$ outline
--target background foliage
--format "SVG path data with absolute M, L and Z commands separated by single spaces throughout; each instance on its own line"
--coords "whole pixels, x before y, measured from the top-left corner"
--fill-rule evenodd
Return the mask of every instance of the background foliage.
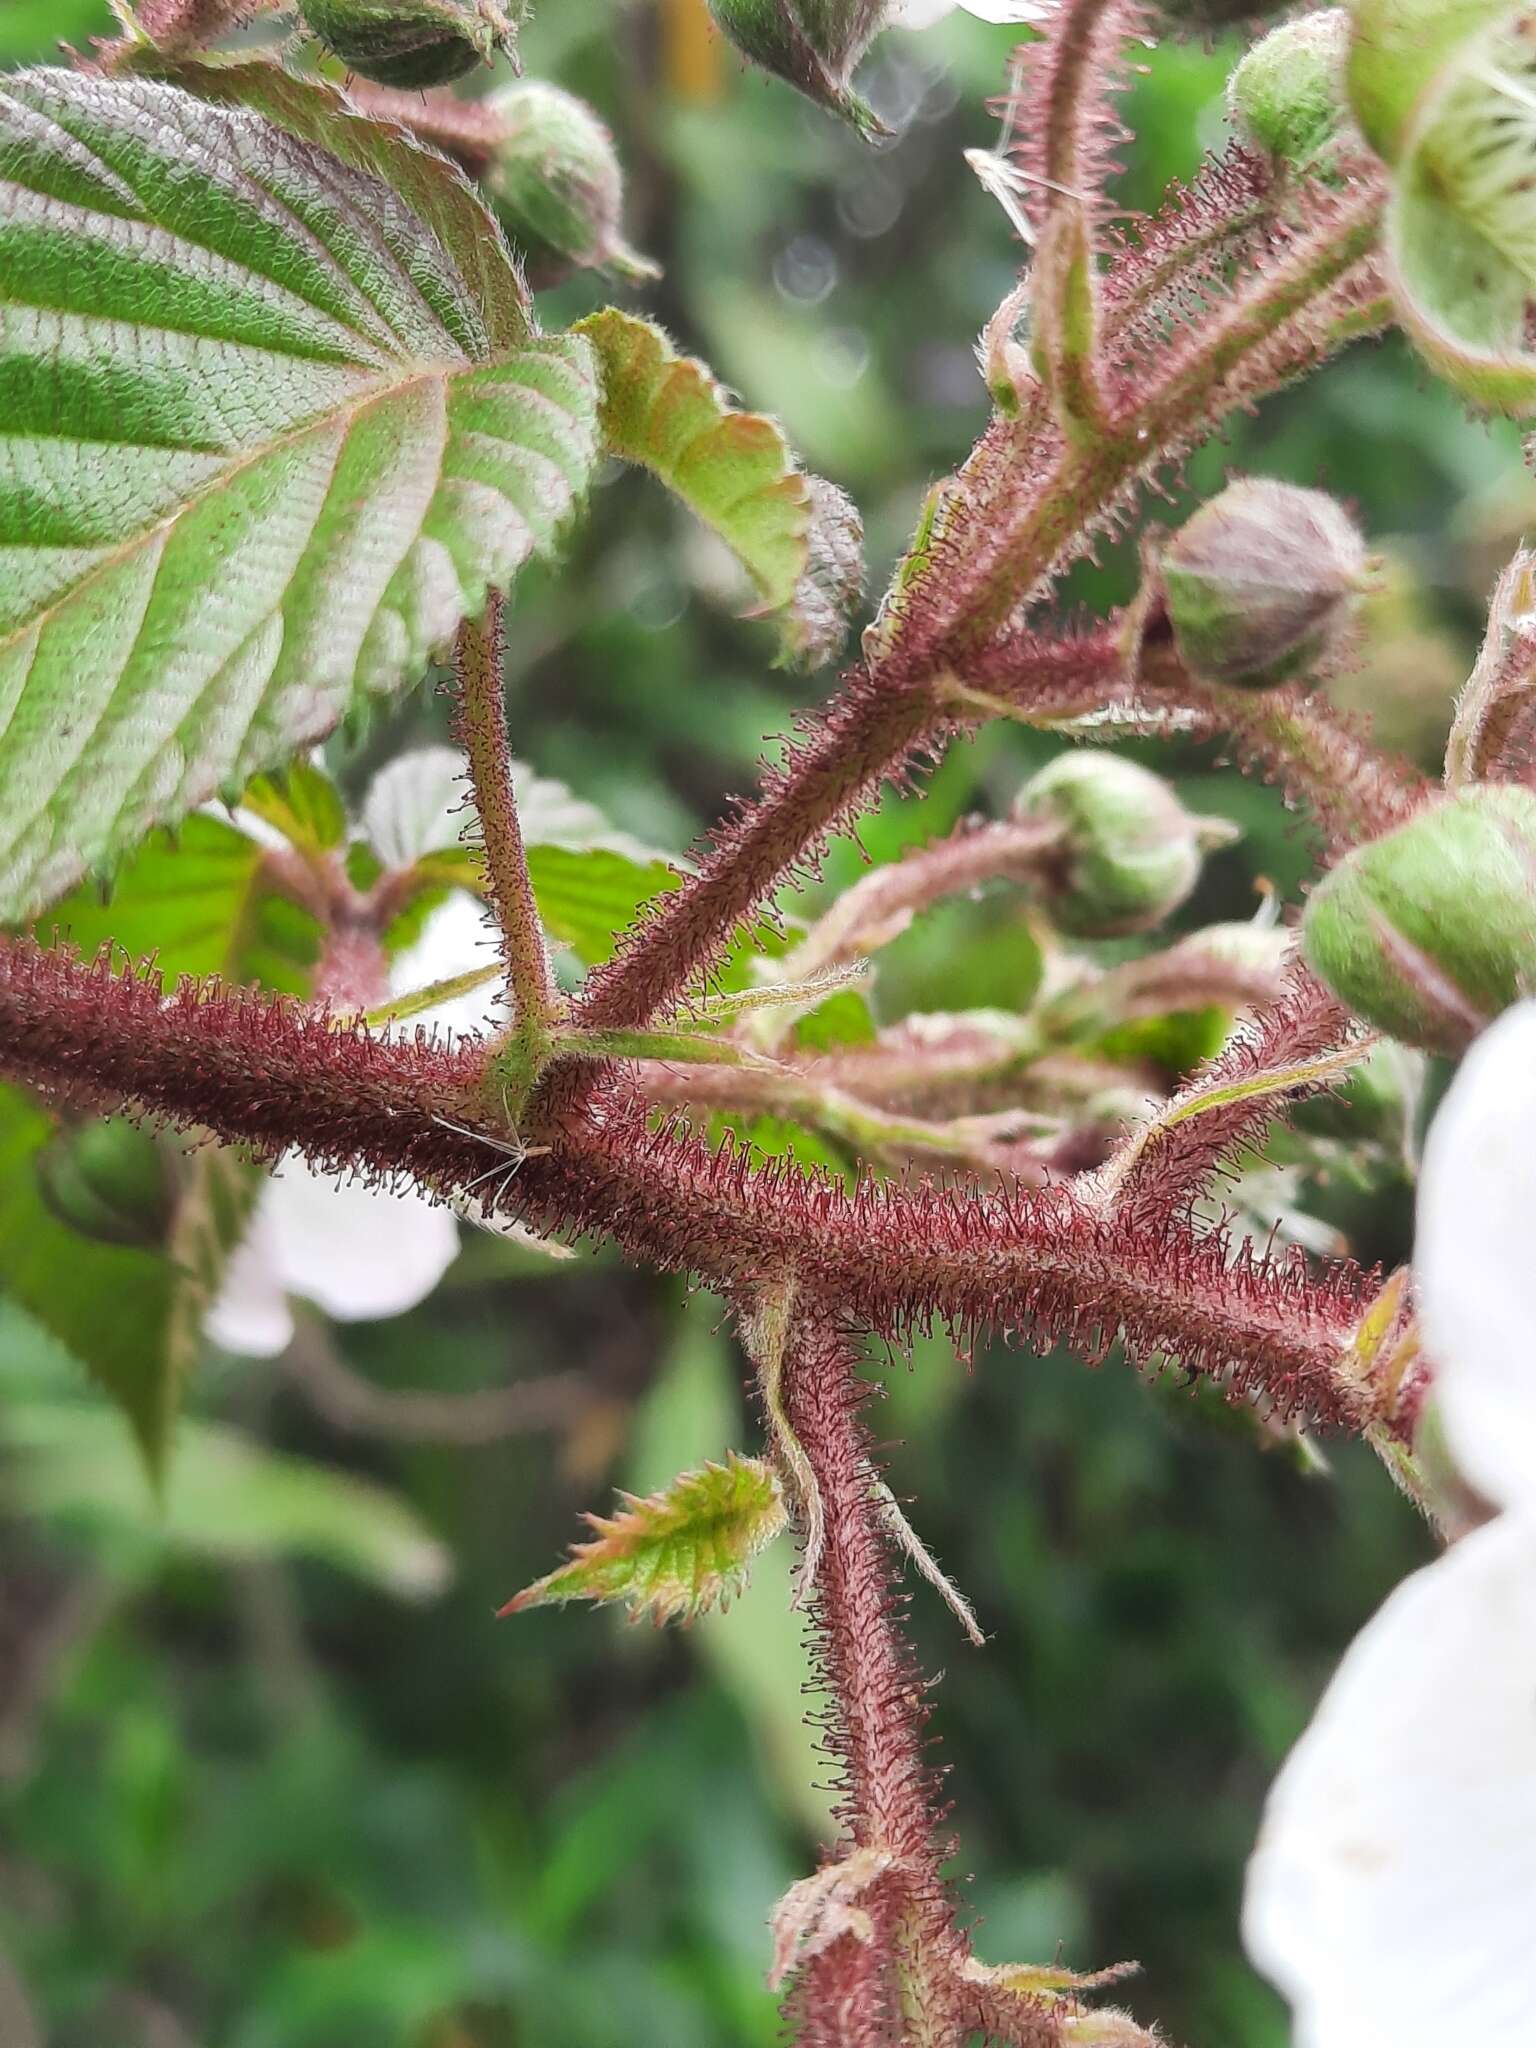
M 679 1638 L 576 1610 L 493 1624 L 494 1607 L 547 1568 L 611 1483 L 645 1488 L 753 1436 L 715 1304 L 603 1259 L 554 1266 L 476 1239 L 431 1302 L 398 1322 L 333 1330 L 311 1321 L 286 1362 L 201 1364 L 163 1517 L 150 1504 L 124 1430 L 19 1306 L 0 1301 L 0 1417 L 7 1552 L 0 1643 L 0 2042 L 68 2048 L 721 2048 L 776 2039 L 762 1923 L 818 1827 L 781 1542 L 738 1607 Z M 1338 1453 L 1326 1478 L 1217 1425 L 1196 1400 L 1126 1373 L 989 1349 L 961 1368 L 938 1341 L 890 1363 L 880 1423 L 895 1485 L 992 1635 L 977 1654 L 923 1588 L 913 1606 L 924 1662 L 947 1676 L 935 1725 L 963 1812 L 984 1955 L 1146 1965 L 1137 2009 L 1189 2043 L 1279 2044 L 1281 2008 L 1240 1959 L 1235 1902 L 1263 1788 L 1344 1642 L 1426 1543 L 1370 1456 Z M 912 522 L 923 486 L 969 447 L 984 405 L 970 341 L 1010 283 L 1017 247 L 960 152 L 989 142 L 1012 33 L 959 18 L 922 37 L 887 35 L 871 63 L 872 96 L 902 139 L 878 154 L 720 53 L 694 0 L 543 8 L 523 41 L 529 68 L 585 92 L 615 126 L 630 174 L 634 239 L 667 267 L 645 304 L 862 504 L 877 584 Z M 516 752 L 650 846 L 684 847 L 810 687 L 769 669 L 766 634 L 699 600 L 723 574 L 717 554 L 637 475 L 609 482 L 569 561 L 523 580 L 512 617 L 510 706 Z M 1198 496 L 1235 465 L 1350 495 L 1393 558 L 1364 679 L 1386 735 L 1431 759 L 1491 576 L 1530 509 L 1515 456 L 1392 348 L 1356 353 L 1201 456 L 1187 482 Z M 937 914 L 890 950 L 881 983 L 891 1009 L 1018 1003 L 1038 963 L 1005 899 Z M 320 1393 L 333 1355 L 381 1388 L 449 1391 L 564 1375 L 554 1426 L 464 1448 L 358 1430 Z M 1145 205 L 1217 135 L 1232 47 L 1167 44 L 1134 95 L 1126 204 Z M 1275 800 L 1194 750 L 1176 763 L 1190 804 L 1242 818 L 1246 842 L 1212 868 L 1185 921 L 1249 915 L 1261 883 L 1295 895 L 1306 848 Z M 1045 743 L 997 727 L 944 763 L 924 800 L 925 835 L 982 801 L 1004 804 Z M 104 0 L 11 0 L 0 15 L 0 65 L 107 27 Z M 1406 1251 L 1407 1188 L 1317 1192 L 1362 1258 Z M 330 748 L 350 789 L 406 741 L 442 736 L 443 705 L 424 690 L 385 721 Z M 1089 608 L 1126 595 L 1129 562 L 1114 549 L 1074 587 Z M 862 838 L 889 853 L 916 830 L 912 803 L 889 805 Z M 580 282 L 552 296 L 550 324 L 597 301 Z M 859 871 L 852 846 L 834 852 L 829 880 Z

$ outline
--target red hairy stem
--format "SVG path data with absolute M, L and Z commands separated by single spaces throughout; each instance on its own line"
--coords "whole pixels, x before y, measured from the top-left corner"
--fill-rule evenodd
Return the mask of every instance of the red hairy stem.
M 515 1040 L 533 1068 L 546 1046 L 548 1028 L 559 1006 L 529 874 L 513 786 L 504 697 L 503 599 L 493 591 L 482 620 L 464 622 L 455 645 L 457 705 L 453 731 L 465 751 L 480 833 L 486 892 L 496 914 L 509 992 L 516 1012 Z
M 1306 968 L 1297 966 L 1281 999 L 1241 1025 L 1220 1053 L 1203 1065 L 1164 1109 L 1163 1122 L 1145 1141 L 1131 1140 L 1136 1149 L 1123 1174 L 1111 1162 L 1106 1171 L 1114 1187 L 1113 1211 L 1132 1225 L 1146 1225 L 1187 1209 L 1222 1163 L 1247 1146 L 1257 1147 L 1284 1104 L 1317 1089 L 1304 1086 L 1208 1107 L 1180 1122 L 1167 1119 L 1212 1091 L 1320 1058 L 1347 1044 L 1358 1023 Z
M 1213 397 L 1221 406 L 1257 395 L 1236 384 L 1229 399 L 1221 396 L 1249 357 L 1258 357 L 1257 369 L 1265 384 L 1297 374 L 1330 345 L 1309 318 L 1320 298 L 1356 267 L 1369 264 L 1376 247 L 1387 192 L 1383 175 L 1363 174 L 1354 188 L 1321 212 L 1317 222 L 1244 293 L 1214 313 L 1204 331 L 1190 335 L 1165 364 L 1161 378 L 1151 392 L 1129 391 L 1122 424 L 1165 444 L 1179 444 L 1198 420 L 1210 420 Z M 1272 359 L 1275 350 L 1283 360 L 1288 344 L 1299 357 L 1295 370 L 1283 373 Z
M 1150 1076 L 1115 1068 L 1071 1069 L 1072 1092 L 1063 1091 L 1049 1054 L 1144 1016 L 1216 1006 L 1239 1011 L 1277 1000 L 1284 982 L 1280 972 L 1223 959 L 1195 935 L 1165 952 L 1131 960 L 1102 973 L 1087 967 L 1012 1031 L 983 1028 L 963 1018 L 913 1019 L 912 1029 L 895 1028 L 879 1043 L 828 1056 L 790 1058 L 771 1068 L 652 1060 L 636 1063 L 635 1083 L 652 1103 L 790 1118 L 822 1131 L 868 1160 L 949 1160 L 983 1171 L 1006 1172 L 1030 1183 L 1104 1163 L 1124 1113 L 1093 1105 L 1111 1087 L 1123 1098 L 1157 1094 Z M 947 1097 L 954 1103 L 947 1119 L 915 1105 Z M 1032 1091 L 1032 1075 L 1047 1069 Z
M 1275 255 L 1285 239 L 1274 212 L 1271 169 L 1261 158 L 1234 145 L 1220 157 L 1209 158 L 1189 186 L 1172 185 L 1160 209 L 1150 217 L 1107 224 L 1101 232 L 1108 261 L 1101 280 L 1105 338 L 1118 341 L 1136 336 L 1132 323 L 1156 318 L 1159 334 L 1166 334 L 1184 316 L 1222 291 L 1233 267 L 1244 264 L 1251 271 Z
M 1125 0 L 1073 0 L 1050 19 L 1040 39 L 1015 51 L 1009 100 L 1017 112 L 1017 137 L 1010 152 L 1025 172 L 1036 219 L 1054 213 L 1061 198 L 1084 204 L 1096 222 L 1105 205 L 1103 187 L 1120 169 L 1113 152 L 1130 137 L 1113 112 L 1113 96 L 1125 81 L 1119 54 L 1127 38 L 1146 29 L 1146 15 Z
M 1033 170 L 1045 216 L 1031 269 L 1030 303 L 1034 359 L 1068 434 L 1095 435 L 1101 423 L 1104 405 L 1097 376 L 1099 313 L 1094 234 L 1103 205 L 1103 185 L 1113 167 L 1108 152 L 1125 135 L 1110 111 L 1109 96 L 1118 81 L 1116 59 L 1123 39 L 1138 17 L 1119 0 L 1070 0 L 1050 23 L 1043 43 L 1035 45 L 1015 70 L 1016 87 L 1033 102 L 1025 110 L 1025 141 L 1016 150 Z
M 1121 1337 L 1134 1361 L 1174 1358 L 1185 1372 L 1212 1372 L 1239 1392 L 1262 1390 L 1281 1412 L 1352 1430 L 1372 1421 L 1361 1392 L 1338 1369 L 1371 1286 L 1347 1261 L 1314 1270 L 1299 1255 L 1264 1259 L 1163 1219 L 1141 1223 L 1097 1211 L 1068 1183 L 1031 1191 L 1005 1184 L 994 1191 L 861 1182 L 852 1189 L 727 1143 L 715 1151 L 628 1092 L 606 1094 L 543 1155 L 521 1157 L 481 1106 L 484 1049 L 441 1050 L 423 1035 L 381 1038 L 285 1000 L 241 994 L 217 998 L 192 983 L 165 999 L 153 984 L 20 941 L 0 947 L 0 1072 L 99 1107 L 123 1105 L 275 1152 L 294 1146 L 320 1168 L 410 1176 L 444 1196 L 475 1190 L 491 1212 L 512 1214 L 547 1232 L 605 1232 L 635 1259 L 731 1287 L 762 1283 L 790 1268 L 861 1323 L 896 1340 L 938 1315 L 963 1333 L 990 1326 L 1037 1348 L 1063 1343 L 1092 1362 Z
M 1301 683 L 1262 692 L 1214 689 L 1191 676 L 1169 638 L 1144 645 L 1137 677 L 1126 675 L 1126 657 L 1117 636 L 1108 631 L 1079 642 L 1079 663 L 1052 676 L 1038 660 L 1039 635 L 1021 630 L 1000 633 L 967 660 L 961 704 L 979 702 L 1047 729 L 1108 712 L 1148 735 L 1207 740 L 1226 734 L 1232 741 L 1235 765 L 1277 785 L 1291 804 L 1306 807 L 1330 858 L 1397 827 L 1433 794 L 1433 786 L 1413 764 L 1376 746 L 1362 726 Z
M 732 934 L 796 864 L 808 860 L 887 778 L 900 778 L 924 742 L 935 737 L 948 723 L 925 682 L 896 686 L 894 676 L 878 684 L 866 669 L 855 669 L 806 742 L 791 746 L 783 766 L 766 775 L 762 796 L 715 832 L 713 848 L 697 873 L 667 895 L 622 941 L 612 961 L 590 974 L 574 1013 L 578 1027 L 595 1030 L 640 1026 L 712 966 Z
M 686 1110 L 780 1116 L 821 1132 L 861 1161 L 878 1161 L 897 1166 L 915 1162 L 944 1163 L 984 1174 L 1001 1174 L 1034 1186 L 1085 1162 L 1070 1142 L 1077 1134 L 1060 1131 L 1058 1118 L 1032 1119 L 1013 1108 L 993 1114 L 934 1120 L 877 1106 L 821 1074 L 817 1065 L 784 1065 L 771 1069 L 649 1060 L 636 1063 L 635 1084 L 649 1101 Z M 1094 1164 L 1108 1153 L 1107 1143 L 1093 1153 Z M 1065 1150 L 1055 1140 L 1067 1139 Z
M 909 851 L 902 859 L 877 869 L 849 889 L 820 918 L 781 968 L 785 980 L 801 980 L 877 949 L 904 930 L 916 913 L 948 896 L 966 893 L 991 881 L 1036 882 L 1049 870 L 1063 830 L 1051 822 L 1009 820 L 991 823 L 967 822 L 943 839 Z
M 867 1975 L 856 1991 L 867 2005 L 835 2039 L 851 2048 L 960 2048 L 967 2031 L 956 2008 L 955 1981 L 967 1944 L 955 1924 L 953 1902 L 939 1873 L 951 1845 L 938 1837 L 938 1782 L 925 1756 L 926 1687 L 896 1626 L 902 1604 L 872 1496 L 870 1446 L 858 1412 L 872 1390 L 857 1377 L 850 1345 L 830 1306 L 803 1307 L 790 1331 L 784 1363 L 783 1395 L 788 1422 L 810 1465 L 825 1516 L 825 1534 L 815 1580 L 818 1667 L 832 1704 L 825 1747 L 843 1769 L 841 1816 L 847 1836 L 837 1855 L 863 1849 L 891 1859 L 861 1900 L 874 1927 L 870 1947 L 893 1985 Z M 862 1946 L 854 1935 L 843 1935 L 833 1947 Z
M 1022 1054 L 1010 1039 L 965 1017 L 928 1014 L 887 1028 L 876 1042 L 816 1056 L 813 1072 L 819 1081 L 848 1091 L 865 1103 L 939 1117 L 981 1113 L 1013 1106 L 1081 1124 L 1095 1104 L 1110 1096 L 1152 1099 L 1158 1092 L 1154 1069 L 1086 1057 Z
M 1436 786 L 1405 758 L 1388 753 L 1371 742 L 1367 728 L 1300 683 L 1281 689 L 1252 693 L 1207 690 L 1181 675 L 1178 691 L 1196 707 L 1207 706 L 1215 723 L 1230 737 L 1235 765 L 1278 786 L 1290 804 L 1305 808 L 1331 862 L 1364 840 L 1382 836 L 1400 825 L 1434 795 Z
M 344 920 L 331 924 L 314 981 L 315 997 L 341 1013 L 362 1013 L 381 1005 L 389 995 L 388 970 L 383 948 L 375 927 L 363 921 Z
M 1305 332 L 1291 317 L 1357 265 L 1373 237 L 1381 200 L 1374 188 L 1332 214 L 1181 353 L 1141 419 L 1108 446 L 1073 452 L 1040 422 L 995 421 L 942 495 L 941 515 L 923 567 L 897 605 L 895 623 L 875 666 L 854 669 L 810 737 L 767 779 L 762 796 L 721 829 L 700 869 L 625 938 L 611 962 L 591 976 L 578 1007 L 578 1024 L 591 1029 L 638 1027 L 712 965 L 739 924 L 888 778 L 896 778 L 956 726 L 956 706 L 944 696 L 944 678 L 1022 601 L 1104 530 L 1144 476 L 1185 448 L 1202 422 L 1212 427 L 1233 404 L 1249 403 L 1316 364 L 1334 344 L 1330 336 Z M 565 1080 L 568 1102 L 581 1098 L 596 1076 Z
M 783 2014 L 792 2031 L 794 2048 L 903 2048 L 887 1961 L 875 1943 L 843 1937 L 813 1956 L 799 1973 L 786 1998 Z
M 906 658 L 964 670 L 970 653 L 1122 514 L 1140 482 L 1181 455 L 1235 406 L 1250 404 L 1322 362 L 1337 344 L 1327 324 L 1308 317 L 1315 301 L 1362 267 L 1368 269 L 1383 203 L 1382 187 L 1371 182 L 1337 202 L 1239 295 L 1198 322 L 1149 386 L 1149 366 L 1138 365 L 1107 398 L 1116 408 L 1114 432 L 1083 446 L 995 420 L 949 489 L 949 517 L 931 552 L 921 606 L 910 605 L 900 647 Z
M 508 120 L 485 99 L 465 99 L 451 89 L 411 90 L 379 85 L 356 76 L 347 83 L 347 98 L 374 120 L 398 126 L 457 162 L 473 182 L 484 175 L 508 132 Z

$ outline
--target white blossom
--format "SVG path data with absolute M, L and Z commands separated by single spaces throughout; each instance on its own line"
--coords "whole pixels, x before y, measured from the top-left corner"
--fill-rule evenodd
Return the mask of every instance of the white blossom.
M 1470 1051 L 1435 1121 L 1426 1150 L 1419 1201 L 1416 1255 L 1423 1327 L 1436 1368 L 1434 1403 L 1450 1449 L 1464 1475 L 1504 1512 L 1401 1585 L 1356 1639 L 1272 1790 L 1248 1879 L 1243 1928 L 1249 1952 L 1293 2004 L 1296 2048 L 1527 2048 L 1536 2038 L 1536 1008 L 1528 1002 L 1507 1013 Z
M 394 1192 L 315 1173 L 294 1153 L 281 1162 L 263 1190 L 246 1235 L 230 1263 L 221 1293 L 206 1318 L 207 1333 L 221 1348 L 249 1356 L 272 1357 L 284 1350 L 295 1332 L 289 1296 L 308 1299 L 337 1320 L 372 1320 L 403 1313 L 430 1295 L 458 1252 L 458 1227 L 450 1210 L 414 1191 Z M 391 972 L 392 993 L 403 994 L 484 966 L 493 940 L 482 904 L 466 892 L 457 891 L 433 913 L 419 939 L 396 959 Z M 498 991 L 482 989 L 439 1006 L 399 1029 L 433 1028 L 444 1041 L 485 1031 L 503 1020 Z
M 1051 10 L 1044 0 L 896 0 L 885 19 L 886 26 L 918 31 L 931 27 L 958 8 L 983 21 L 993 24 L 1036 24 L 1047 18 Z

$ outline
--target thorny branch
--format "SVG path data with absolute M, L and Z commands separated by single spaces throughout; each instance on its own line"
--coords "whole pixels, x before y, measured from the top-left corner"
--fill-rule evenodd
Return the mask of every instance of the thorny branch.
M 1206 1374 L 1286 1415 L 1366 1433 L 1383 1446 L 1405 1432 L 1410 1377 L 1383 1389 L 1364 1367 L 1400 1335 L 1402 1284 L 1291 1254 L 1264 1258 L 1189 1220 L 1208 1179 L 1294 1095 L 1326 1082 L 1353 1027 L 1308 976 L 1239 992 L 1254 1007 L 1223 1053 L 1119 1150 L 1055 1152 L 1049 1118 L 997 1123 L 986 1090 L 1038 1071 L 1109 1003 L 1138 1000 L 1134 972 L 1071 992 L 1028 1045 L 958 1041 L 924 1062 L 898 1033 L 829 1061 L 707 1068 L 555 1060 L 526 1109 L 539 1146 L 513 1147 L 486 1070 L 505 1049 L 373 1034 L 327 1009 L 188 984 L 166 997 L 152 979 L 19 942 L 0 947 L 0 1069 L 65 1104 L 195 1125 L 225 1140 L 464 1197 L 550 1233 L 602 1233 L 639 1261 L 703 1276 L 744 1310 L 776 1288 L 794 1305 L 775 1400 L 804 1457 L 823 1520 L 812 1558 L 832 1746 L 844 1767 L 848 1920 L 805 1964 L 790 1994 L 808 2048 L 957 2048 L 977 2028 L 1037 2048 L 1065 2039 L 1054 2008 L 1003 1992 L 971 1960 L 940 1870 L 947 1849 L 922 1734 L 927 1701 L 900 1637 L 850 1332 L 900 1340 L 939 1317 L 966 1343 L 982 1326 L 1098 1361 L 1118 1338 L 1136 1363 Z M 960 470 L 936 488 L 858 664 L 690 875 L 631 930 L 571 1006 L 571 1035 L 637 1030 L 705 983 L 727 946 L 886 784 L 905 784 L 954 737 L 997 715 L 1089 737 L 1132 731 L 1216 739 L 1310 810 L 1331 854 L 1402 821 L 1428 794 L 1421 780 L 1298 689 L 1240 703 L 1184 674 L 1167 639 L 1112 623 L 1082 634 L 1044 628 L 1026 610 L 1232 409 L 1251 406 L 1387 320 L 1374 253 L 1384 194 L 1368 168 L 1281 216 L 1254 161 L 1234 151 L 1133 236 L 1107 230 L 1103 192 L 1118 134 L 1110 99 L 1120 49 L 1138 18 L 1115 0 L 1071 0 L 1019 75 L 1038 103 L 1017 147 L 1041 239 L 1032 286 L 1038 382 L 1004 331 L 996 354 L 1016 385 Z M 457 644 L 460 718 L 516 1017 L 509 1045 L 530 1080 L 548 1063 L 558 1002 L 532 895 L 508 772 L 497 601 Z M 1050 832 L 1004 824 L 957 835 L 849 890 L 784 965 L 789 980 L 874 948 L 917 908 L 980 879 L 1036 876 L 1052 855 Z M 676 1107 L 785 1110 L 845 1140 L 862 1160 L 932 1158 L 987 1172 L 988 1184 L 829 1177 L 691 1132 Z M 455 1429 L 461 1410 L 381 1409 L 323 1364 L 310 1390 L 347 1425 Z M 195 42 L 261 0 L 141 0 L 137 26 L 167 45 Z M 379 969 L 375 916 L 355 949 L 321 891 L 332 1007 L 351 1008 Z M 1196 991 L 1211 986 L 1176 950 L 1161 962 Z M 505 1423 L 536 1390 L 508 1389 Z M 929 1098 L 905 1093 L 916 1065 Z

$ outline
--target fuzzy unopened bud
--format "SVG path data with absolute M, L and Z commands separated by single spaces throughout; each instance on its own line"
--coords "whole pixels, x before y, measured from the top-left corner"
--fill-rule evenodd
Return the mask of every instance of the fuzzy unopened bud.
M 150 1133 L 119 1119 L 101 1119 L 64 1129 L 37 1154 L 35 1167 L 40 1193 L 53 1215 L 81 1235 L 98 1242 L 122 1246 L 150 1247 L 162 1244 L 171 1215 L 172 1191 L 167 1154 Z
M 1325 658 L 1348 623 L 1355 598 L 1367 585 L 1369 563 L 1361 535 L 1341 508 L 1323 493 L 1265 479 L 1240 479 L 1199 510 L 1173 538 L 1161 559 L 1160 572 L 1166 608 L 1180 655 L 1192 672 L 1208 681 L 1245 688 L 1268 688 L 1308 671 Z
M 498 51 L 512 46 L 515 24 L 497 0 L 299 0 L 299 17 L 314 36 L 350 70 L 376 83 L 399 88 L 418 88 L 446 83 L 493 59 Z
M 1341 8 L 1303 16 L 1275 28 L 1245 54 L 1228 81 L 1229 113 L 1241 139 L 1257 152 L 1292 172 L 1314 171 L 1337 138 L 1346 119 L 1343 74 L 1349 34 L 1349 14 Z
M 1085 752 L 1062 754 L 1034 776 L 1019 793 L 1012 809 L 1020 820 L 1055 823 L 1060 829 L 1060 848 L 1044 868 L 1043 890 L 1050 916 L 1063 930 L 1085 937 L 1104 937 L 1152 929 L 1183 903 L 1196 885 L 1205 849 L 1230 842 L 1237 834 L 1226 821 L 1190 815 L 1164 780 L 1132 763 L 1109 755 Z
M 1510 785 L 1483 785 L 1438 801 L 1387 836 L 1355 849 L 1317 886 L 1303 922 L 1303 945 L 1308 962 L 1324 982 L 1366 1022 L 1407 1043 L 1435 1052 L 1457 1054 L 1499 1013 L 1536 988 L 1536 794 Z
M 887 0 L 709 0 L 711 14 L 725 35 L 743 55 L 849 122 L 869 137 L 889 133 L 868 106 L 850 88 L 852 73 L 887 14 Z
M 506 233 L 524 258 L 530 283 L 538 289 L 553 285 L 579 268 L 607 271 L 634 283 L 656 277 L 659 269 L 625 242 L 621 228 L 624 181 L 611 133 L 584 101 L 545 81 L 523 80 L 504 88 L 487 105 L 499 131 L 494 153 L 484 175 L 485 190 Z

